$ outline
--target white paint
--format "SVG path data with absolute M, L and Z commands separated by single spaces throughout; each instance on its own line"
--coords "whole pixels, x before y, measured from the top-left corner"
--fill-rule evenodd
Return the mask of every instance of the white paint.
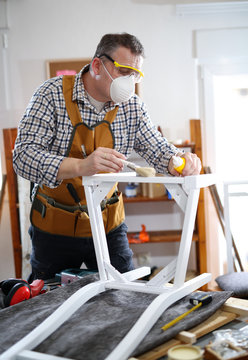
M 31 272 L 30 257 L 32 247 L 30 237 L 28 233 L 29 225 L 30 227 L 29 216 L 31 207 L 30 196 L 30 182 L 18 176 L 19 201 L 20 207 L 19 205 L 20 226 L 21 230 L 22 246 L 22 277 L 26 280 Z

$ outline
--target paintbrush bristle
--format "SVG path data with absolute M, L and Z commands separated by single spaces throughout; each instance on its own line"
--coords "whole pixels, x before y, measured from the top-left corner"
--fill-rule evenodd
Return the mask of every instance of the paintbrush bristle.
M 135 171 L 138 175 L 145 177 L 150 177 L 155 176 L 156 172 L 154 168 L 150 167 L 141 167 L 131 162 L 121 159 L 124 165 Z
M 136 169 L 135 170 L 138 175 L 145 177 L 151 177 L 155 176 L 156 172 L 154 168 L 150 167 L 136 167 Z

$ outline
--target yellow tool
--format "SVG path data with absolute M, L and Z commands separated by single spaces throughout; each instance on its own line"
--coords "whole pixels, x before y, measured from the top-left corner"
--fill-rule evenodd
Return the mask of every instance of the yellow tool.
M 194 305 L 196 305 L 186 312 L 182 314 L 170 322 L 165 325 L 161 328 L 164 332 L 166 330 L 184 318 L 192 312 L 202 306 L 209 304 L 212 300 L 212 296 L 207 294 L 208 295 L 204 295 L 201 293 L 196 293 L 190 297 L 190 303 Z

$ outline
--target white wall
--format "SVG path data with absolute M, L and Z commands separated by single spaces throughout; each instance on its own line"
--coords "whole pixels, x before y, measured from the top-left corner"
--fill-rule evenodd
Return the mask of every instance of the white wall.
M 0 100 L 0 128 L 17 126 L 21 116 L 35 88 L 46 79 L 45 60 L 60 58 L 87 58 L 92 56 L 101 36 L 108 32 L 127 32 L 135 34 L 145 46 L 146 56 L 144 67 L 145 76 L 142 93 L 154 123 L 168 129 L 167 134 L 168 139 L 189 138 L 189 119 L 199 117 L 196 68 L 193 56 L 194 44 L 194 31 L 201 29 L 214 29 L 243 27 L 248 25 L 248 13 L 226 13 L 180 16 L 176 16 L 175 5 L 153 4 L 138 2 L 134 0 L 89 0 L 7 0 L 8 18 L 8 49 L 4 48 L 1 41 L 0 73 L 1 83 L 5 85 L 4 93 L 6 96 Z M 8 79 L 8 83 L 3 82 L 3 76 Z M 4 253 L 0 253 L 0 261 Z
M 21 114 L 36 87 L 45 80 L 45 61 L 54 58 L 66 58 L 91 57 L 101 36 L 108 32 L 126 31 L 135 34 L 144 45 L 146 53 L 146 60 L 144 66 L 145 78 L 143 84 L 143 98 L 147 104 L 154 122 L 170 129 L 170 137 L 174 139 L 180 137 L 189 137 L 188 119 L 198 115 L 196 94 L 195 73 L 195 65 L 192 57 L 193 47 L 193 31 L 197 29 L 211 29 L 248 26 L 248 13 L 207 15 L 194 15 L 183 17 L 176 16 L 174 5 L 146 5 L 128 0 L 93 0 L 89 1 L 77 0 L 41 0 L 12 0 L 8 3 L 9 31 L 9 46 L 8 50 L 11 112 L 15 114 L 11 118 L 11 123 L 17 126 Z

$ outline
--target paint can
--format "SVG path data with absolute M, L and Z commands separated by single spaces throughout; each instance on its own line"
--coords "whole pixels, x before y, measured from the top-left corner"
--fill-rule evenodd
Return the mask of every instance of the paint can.
M 126 197 L 133 197 L 137 196 L 137 185 L 133 183 L 128 183 L 128 184 L 125 188 L 125 193 Z
M 172 347 L 168 352 L 168 360 L 202 360 L 203 358 L 203 351 L 200 347 L 191 345 L 179 345 Z

